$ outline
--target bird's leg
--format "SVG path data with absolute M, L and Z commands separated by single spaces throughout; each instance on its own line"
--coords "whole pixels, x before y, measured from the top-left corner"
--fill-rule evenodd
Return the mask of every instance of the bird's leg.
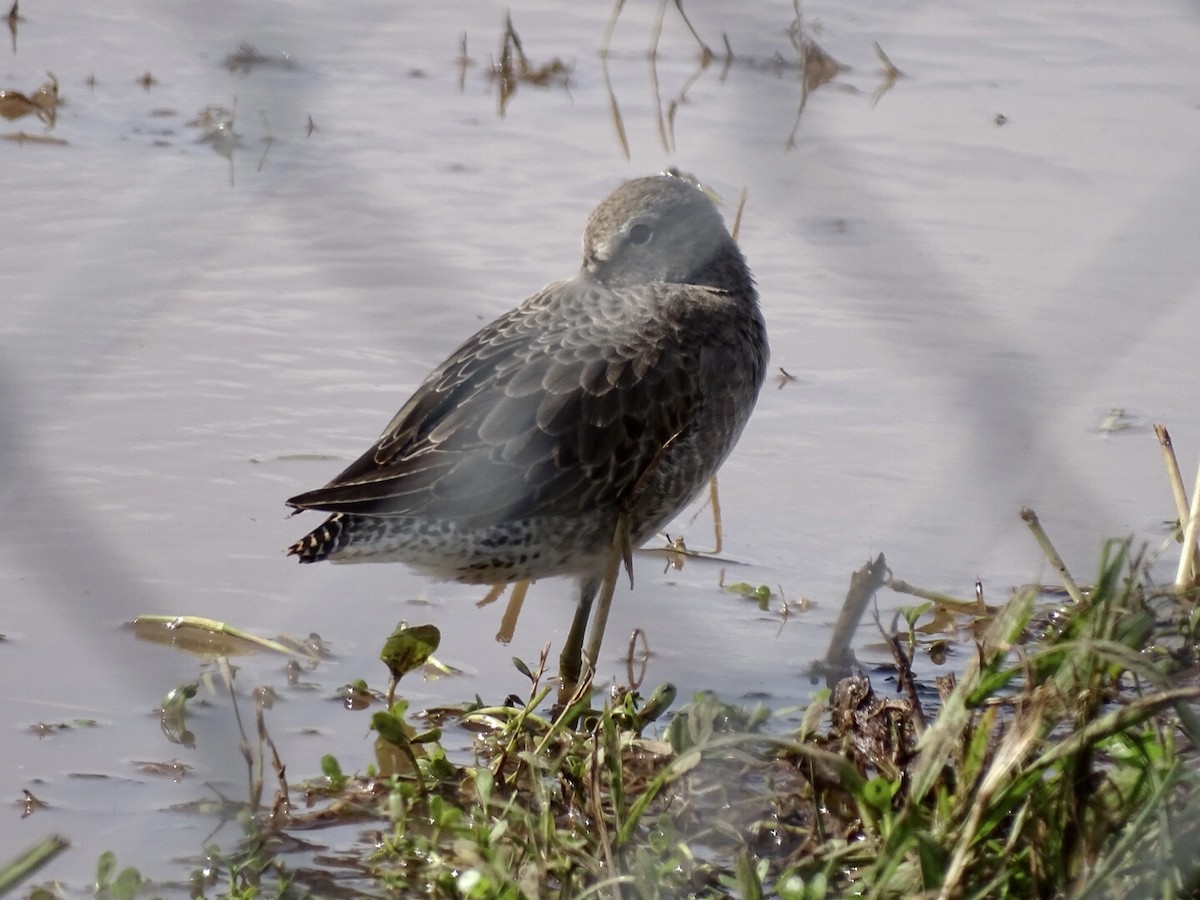
M 575 614 L 560 657 L 560 677 L 565 686 L 570 684 L 572 692 L 580 677 L 582 666 L 582 647 L 594 599 L 602 583 L 602 579 L 588 578 L 580 581 L 579 597 Z
M 510 598 L 503 615 L 501 625 L 496 637 L 497 641 L 506 645 L 511 642 L 527 591 L 531 581 L 523 580 L 513 584 Z
M 622 563 L 626 566 L 632 587 L 632 556 L 627 515 L 622 513 L 618 518 L 604 578 L 600 590 L 599 604 L 596 609 L 592 623 L 591 634 L 585 658 L 594 671 L 598 659 L 601 645 L 616 585 Z
M 593 672 L 596 664 L 616 584 L 623 563 L 626 567 L 632 587 L 633 582 L 631 546 L 628 515 L 623 512 L 618 515 L 604 575 L 601 579 L 592 578 L 581 581 L 579 603 L 560 658 L 560 675 L 565 685 L 578 683 L 584 658 Z M 600 603 L 596 610 L 586 657 L 580 655 L 589 617 L 597 592 L 600 592 Z
M 719 495 L 717 475 L 715 473 L 710 480 L 710 497 L 712 505 L 714 525 L 715 541 L 714 555 L 718 555 L 722 552 L 723 540 L 723 530 Z
M 488 592 L 484 598 L 476 603 L 477 608 L 481 608 L 494 602 L 504 593 L 508 586 L 504 583 L 490 585 Z

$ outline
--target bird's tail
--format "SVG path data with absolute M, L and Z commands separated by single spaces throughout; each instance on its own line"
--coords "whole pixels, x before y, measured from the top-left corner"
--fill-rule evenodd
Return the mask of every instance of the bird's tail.
M 338 513 L 331 516 L 320 526 L 288 547 L 287 556 L 297 556 L 300 563 L 311 563 L 323 561 L 347 545 L 351 539 L 352 527 L 352 517 L 342 513 Z

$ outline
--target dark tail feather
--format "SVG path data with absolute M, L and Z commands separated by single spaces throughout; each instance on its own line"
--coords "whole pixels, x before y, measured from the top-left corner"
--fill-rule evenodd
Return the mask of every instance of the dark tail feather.
M 320 526 L 288 547 L 286 555 L 298 557 L 299 563 L 311 563 L 323 561 L 350 542 L 350 524 L 349 517 L 339 513 L 333 515 Z

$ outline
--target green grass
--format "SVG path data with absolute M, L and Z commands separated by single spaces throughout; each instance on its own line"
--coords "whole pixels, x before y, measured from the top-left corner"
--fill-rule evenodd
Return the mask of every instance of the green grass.
M 205 866 L 181 877 L 195 897 L 414 896 L 458 898 L 892 897 L 1187 897 L 1198 892 L 1200 819 L 1193 749 L 1199 729 L 1192 709 L 1200 691 L 1186 676 L 1194 665 L 1199 622 L 1192 597 L 1150 586 L 1127 542 L 1107 545 L 1096 583 L 1066 609 L 1038 608 L 1034 592 L 1019 593 L 991 617 L 963 673 L 940 686 L 942 701 L 917 710 L 918 684 L 908 664 L 916 640 L 917 610 L 893 641 L 902 693 L 879 694 L 862 674 L 843 680 L 803 710 L 742 709 L 701 694 L 668 715 L 675 698 L 669 685 L 645 698 L 629 692 L 590 709 L 588 694 L 555 712 L 544 660 L 534 668 L 517 663 L 530 682 L 525 700 L 413 715 L 395 680 L 426 663 L 438 639 L 428 626 L 401 629 L 387 642 L 388 691 L 364 691 L 376 697 L 376 755 L 372 762 L 323 759 L 322 773 L 303 785 L 313 808 L 295 808 L 267 727 L 268 697 L 256 705 L 257 745 L 244 741 L 251 774 L 250 802 L 238 810 L 247 835 L 236 848 L 209 847 Z M 316 822 L 357 822 L 372 838 L 340 855 L 336 877 L 292 856 L 293 841 Z M 97 866 L 96 896 L 147 896 L 135 865 L 120 871 L 109 854 Z M 455 759 L 442 747 L 440 723 L 453 720 L 476 735 L 474 760 Z M 27 856 L 0 871 L 0 884 L 12 885 L 33 870 Z

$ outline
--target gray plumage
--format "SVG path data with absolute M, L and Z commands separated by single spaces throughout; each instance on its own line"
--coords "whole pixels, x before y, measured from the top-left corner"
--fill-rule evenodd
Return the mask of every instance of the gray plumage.
M 553 283 L 470 338 L 428 376 L 369 451 L 323 488 L 292 497 L 289 506 L 333 513 L 325 523 L 288 548 L 302 562 L 401 561 L 431 576 L 471 583 L 496 583 L 574 574 L 593 595 L 620 520 L 628 526 L 630 547 L 637 547 L 662 527 L 704 487 L 731 450 L 748 420 L 764 378 L 769 347 L 753 281 L 742 255 L 708 196 L 687 178 L 664 175 L 638 179 L 620 186 L 592 212 L 584 235 L 582 268 L 573 278 Z

